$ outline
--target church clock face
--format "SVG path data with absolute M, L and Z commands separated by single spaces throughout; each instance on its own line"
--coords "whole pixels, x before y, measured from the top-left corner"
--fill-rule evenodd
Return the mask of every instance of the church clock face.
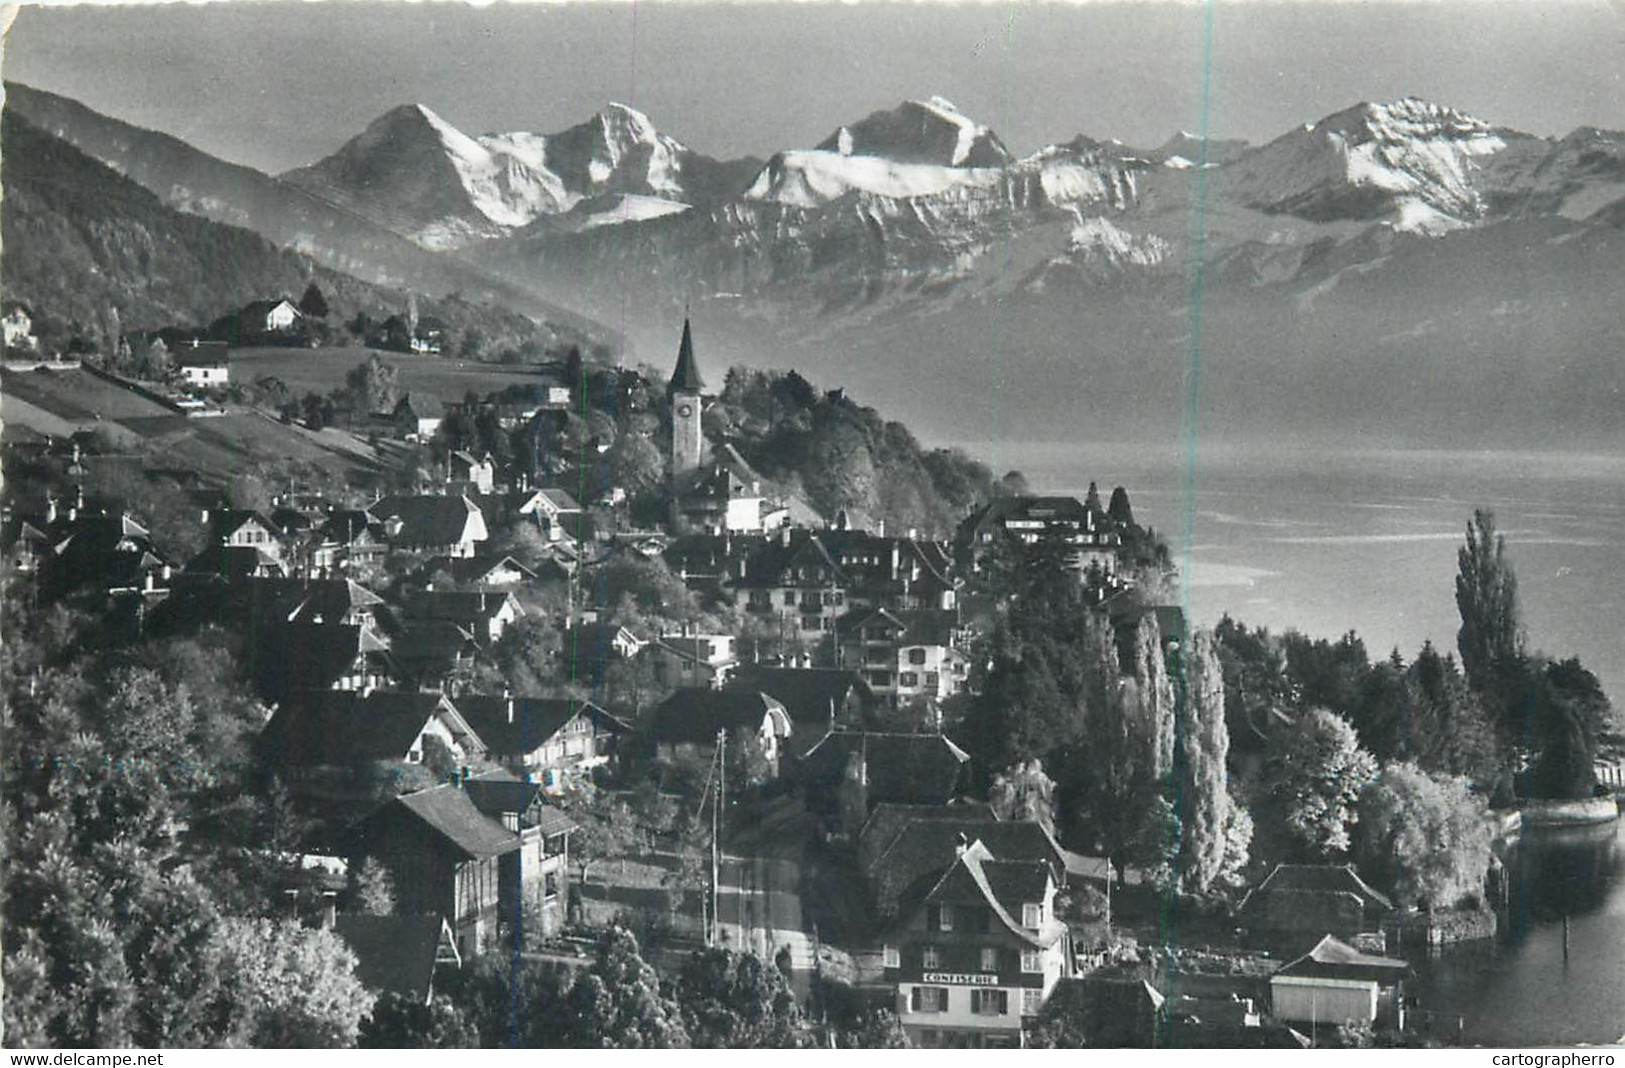
M 686 418 L 692 416 L 692 407 L 688 404 L 681 404 L 677 410 L 679 416 Z

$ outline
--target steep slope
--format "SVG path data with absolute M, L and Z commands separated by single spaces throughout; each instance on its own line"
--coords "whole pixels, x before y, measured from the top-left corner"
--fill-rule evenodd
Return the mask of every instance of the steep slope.
M 362 311 L 377 317 L 406 309 L 408 293 L 363 282 L 320 266 L 301 253 L 279 249 L 256 234 L 168 208 L 155 195 L 63 141 L 39 129 L 8 109 L 0 119 L 0 135 L 5 145 L 3 243 L 0 277 L 7 297 L 29 304 L 38 323 L 67 334 L 74 324 L 100 324 L 109 308 L 117 308 L 124 329 L 152 329 L 168 325 L 200 326 L 255 299 L 282 294 L 298 295 L 311 280 L 321 286 L 330 308 L 330 320 L 340 322 Z M 519 314 L 455 299 L 422 298 L 419 312 L 442 318 L 454 332 L 477 326 L 495 347 L 533 341 L 545 347 L 588 340 L 571 330 L 550 327 Z
M 1486 215 L 1484 192 L 1497 171 L 1504 179 L 1531 168 L 1545 155 L 1546 147 L 1537 137 L 1491 128 L 1487 123 L 1449 108 L 1408 97 L 1393 104 L 1361 104 L 1284 135 L 1269 144 L 1241 155 L 1219 171 L 1212 184 L 1215 193 L 1263 210 L 1318 221 L 1385 221 L 1400 229 L 1423 233 L 1440 233 L 1470 225 Z
M 460 132 L 423 105 L 405 105 L 386 112 L 332 155 L 308 167 L 286 172 L 280 179 L 345 206 L 429 248 L 452 248 L 527 222 L 539 212 L 567 208 L 569 194 L 555 175 L 525 165 L 512 154 L 495 152 Z
M 168 135 L 144 129 L 104 116 L 70 99 L 8 81 L 4 107 L 154 193 L 168 207 L 255 232 L 276 245 L 304 253 L 322 265 L 369 282 L 411 288 L 427 294 L 461 293 L 470 299 L 499 302 L 518 311 L 602 337 L 613 337 L 609 330 L 550 301 L 530 287 L 495 279 L 458 259 L 433 254 L 359 214 L 249 168 L 225 162 Z
M 753 160 L 720 162 L 693 152 L 657 130 L 646 115 L 623 104 L 611 104 L 587 121 L 553 135 L 519 131 L 470 137 L 421 104 L 404 105 L 386 112 L 329 157 L 281 175 L 282 180 L 344 206 L 428 249 L 450 250 L 534 224 L 544 231 L 573 230 L 655 217 L 720 202 L 737 193 L 759 163 Z

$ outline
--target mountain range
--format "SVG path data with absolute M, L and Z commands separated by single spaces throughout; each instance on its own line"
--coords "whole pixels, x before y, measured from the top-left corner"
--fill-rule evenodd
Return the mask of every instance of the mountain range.
M 1625 434 L 1625 325 L 1615 309 L 1625 268 L 1625 133 L 1585 128 L 1559 138 L 1530 136 L 1417 98 L 1351 107 L 1256 145 L 1181 134 L 1152 149 L 1081 134 L 1018 156 L 993 131 L 936 96 L 837 124 L 819 143 L 755 160 L 716 161 L 661 133 L 645 114 L 618 104 L 561 133 L 463 133 L 421 104 L 391 109 L 328 157 L 275 178 L 212 159 L 164 135 L 135 130 L 51 95 L 9 86 L 7 106 L 151 189 L 170 205 L 240 224 L 345 270 L 443 290 L 479 281 L 481 293 L 617 324 L 633 357 L 664 363 L 674 320 L 692 306 L 712 363 L 793 364 L 818 381 L 851 386 L 935 435 L 1088 439 L 1165 435 L 1182 427 L 1192 372 L 1199 371 L 1202 430 L 1237 437 L 1334 433 L 1363 440 L 1540 445 L 1618 443 Z

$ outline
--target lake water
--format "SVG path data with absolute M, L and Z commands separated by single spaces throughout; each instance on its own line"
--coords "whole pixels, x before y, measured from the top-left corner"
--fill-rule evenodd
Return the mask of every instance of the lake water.
M 1512 879 L 1509 905 L 1498 939 L 1444 949 L 1434 960 L 1413 960 L 1420 978 L 1412 988 L 1425 1010 L 1463 1018 L 1462 1040 L 1468 1044 L 1488 1046 L 1554 1046 L 1625 1043 L 1625 820 L 1601 827 L 1529 831 L 1517 845 L 1508 861 Z M 1563 915 L 1569 915 L 1569 952 L 1564 954 Z
M 1196 622 L 1209 625 L 1225 612 L 1244 622 L 1328 637 L 1356 629 L 1375 659 L 1397 645 L 1408 660 L 1428 638 L 1443 651 L 1454 651 L 1458 621 L 1454 598 L 1455 557 L 1474 507 L 1494 509 L 1515 569 L 1530 647 L 1557 656 L 1578 655 L 1618 704 L 1625 702 L 1625 455 L 1276 448 L 1201 446 L 1191 480 L 1178 443 L 1149 446 L 967 443 L 964 447 L 999 470 L 1020 469 L 1036 491 L 1082 495 L 1090 480 L 1097 481 L 1104 501 L 1114 484 L 1127 487 L 1138 521 L 1158 528 L 1173 547 L 1183 574 L 1176 598 L 1186 599 Z
M 1625 704 L 1625 455 L 1536 454 L 1202 447 L 1191 471 L 1179 446 L 995 444 L 965 445 L 1000 471 L 1021 469 L 1036 492 L 1082 494 L 1093 479 L 1105 498 L 1115 484 L 1127 487 L 1138 521 L 1164 533 L 1183 571 L 1174 596 L 1186 602 L 1196 623 L 1210 624 L 1226 612 L 1245 622 L 1332 638 L 1354 628 L 1376 658 L 1396 646 L 1410 660 L 1425 639 L 1453 652 L 1458 621 L 1454 598 L 1457 551 L 1474 508 L 1494 509 L 1516 573 L 1529 647 L 1557 656 L 1579 655 L 1618 705 Z M 1625 821 L 1601 828 L 1528 832 L 1509 857 L 1511 901 L 1500 937 L 1451 949 L 1419 965 L 1416 989 L 1425 1010 L 1463 1018 L 1463 1040 L 1474 1045 L 1518 1046 L 1621 1042 L 1625 1035 Z M 1569 955 L 1564 960 L 1562 920 L 1570 917 Z

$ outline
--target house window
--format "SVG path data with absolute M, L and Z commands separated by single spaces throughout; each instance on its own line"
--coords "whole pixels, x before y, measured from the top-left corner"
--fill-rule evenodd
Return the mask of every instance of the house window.
M 899 947 L 892 945 L 885 945 L 883 948 L 883 966 L 886 968 L 897 968 L 901 967 L 901 957 Z
M 917 673 L 913 672 L 902 672 L 899 677 L 899 685 L 909 687 L 917 686 L 919 677 Z
M 784 594 L 784 604 L 787 606 L 794 606 L 797 602 L 797 595 L 795 590 L 786 590 Z
M 1041 974 L 1043 970 L 1042 952 L 1035 950 L 1023 950 L 1021 954 L 1021 969 L 1023 973 L 1034 974 Z
M 931 905 L 928 909 L 928 929 L 936 931 L 950 931 L 954 929 L 952 907 L 945 905 Z
M 928 944 L 923 946 L 921 952 L 921 963 L 922 969 L 935 969 L 940 967 L 940 953 L 937 946 Z
M 912 989 L 910 1006 L 912 1012 L 938 1013 L 948 1011 L 948 989 L 943 987 L 917 986 Z
M 940 684 L 940 673 L 933 671 L 925 673 L 925 685 L 928 690 L 936 690 Z
M 1005 1015 L 1008 1011 L 1008 990 L 993 990 L 973 989 L 971 993 L 971 1010 L 974 1015 Z
M 1043 904 L 1026 903 L 1023 905 L 1022 922 L 1024 927 L 1035 928 L 1041 926 L 1043 919 Z
M 556 899 L 559 892 L 559 877 L 557 871 L 551 871 L 544 874 L 543 897 L 544 901 Z
M 869 673 L 869 681 L 872 686 L 883 687 L 890 687 L 893 678 L 889 672 L 879 671 L 873 671 Z
M 1021 1010 L 1022 1016 L 1035 1016 L 1041 1011 L 1043 1000 L 1043 993 L 1041 989 L 1033 988 L 1027 988 L 1022 991 Z
M 808 631 L 820 631 L 823 626 L 821 616 L 804 616 L 802 619 L 802 629 Z
M 926 651 L 922 648 L 913 648 L 909 650 L 908 659 L 911 664 L 922 665 L 926 663 Z
M 751 591 L 748 596 L 748 605 L 753 608 L 766 608 L 771 606 L 770 592 L 764 591 Z
M 984 972 L 996 972 L 998 968 L 998 950 L 994 947 L 983 947 L 980 952 L 980 970 Z

